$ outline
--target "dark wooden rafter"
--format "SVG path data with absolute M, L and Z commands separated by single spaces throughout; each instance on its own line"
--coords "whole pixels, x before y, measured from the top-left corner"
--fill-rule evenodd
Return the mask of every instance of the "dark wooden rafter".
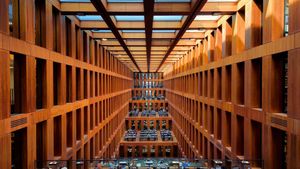
M 148 73 L 150 70 L 150 68 L 151 52 L 152 38 L 153 22 L 154 2 L 155 4 L 154 0 L 144 0 L 144 16 L 146 40 L 146 45 L 147 59 Z
M 176 37 L 172 43 L 170 47 L 162 60 L 162 61 L 158 67 L 156 71 L 157 73 L 161 67 L 164 63 L 168 57 L 179 41 L 191 24 L 192 23 L 199 12 L 203 7 L 207 1 L 208 0 L 199 0 L 197 1 L 196 1 L 192 9 L 192 14 L 188 16 L 184 22 L 184 23 L 176 36 Z
M 92 3 L 103 19 L 111 30 L 114 35 L 119 42 L 121 46 L 122 46 L 124 50 L 132 61 L 134 65 L 135 65 L 139 72 L 141 72 L 141 70 L 137 64 L 130 51 L 124 41 L 117 28 L 111 18 L 105 7 L 101 1 L 102 0 L 91 0 Z

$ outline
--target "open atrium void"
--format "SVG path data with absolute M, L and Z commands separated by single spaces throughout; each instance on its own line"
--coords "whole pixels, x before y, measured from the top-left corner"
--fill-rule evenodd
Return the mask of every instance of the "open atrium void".
M 170 168 L 245 169 L 300 169 L 300 67 L 300 0 L 0 0 L 0 169 L 60 169 L 141 168 L 166 169 Z

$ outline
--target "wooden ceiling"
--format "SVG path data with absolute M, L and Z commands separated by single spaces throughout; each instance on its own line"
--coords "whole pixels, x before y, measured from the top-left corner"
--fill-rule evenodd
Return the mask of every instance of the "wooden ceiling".
M 79 20 L 81 28 L 91 32 L 93 38 L 97 40 L 118 59 L 129 67 L 132 71 L 136 72 L 140 71 L 145 72 L 163 72 L 171 67 L 170 66 L 185 54 L 205 37 L 210 32 L 218 27 L 218 21 L 227 16 L 232 14 L 237 11 L 238 0 L 61 0 L 60 7 L 63 15 L 74 15 Z

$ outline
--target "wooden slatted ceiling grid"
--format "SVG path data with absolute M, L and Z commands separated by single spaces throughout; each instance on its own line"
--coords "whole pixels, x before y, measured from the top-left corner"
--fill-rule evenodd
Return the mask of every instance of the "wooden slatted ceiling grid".
M 170 66 L 190 50 L 213 30 L 219 26 L 218 21 L 224 17 L 232 14 L 237 11 L 238 5 L 238 0 L 146 0 L 93 0 L 84 2 L 80 0 L 69 1 L 61 0 L 60 9 L 64 15 L 74 15 L 80 24 L 81 28 L 91 33 L 93 38 L 98 40 L 99 44 L 105 47 L 111 54 L 129 67 L 132 71 L 153 72 L 157 71 L 161 72 L 170 71 Z M 99 10 L 99 3 L 104 8 Z

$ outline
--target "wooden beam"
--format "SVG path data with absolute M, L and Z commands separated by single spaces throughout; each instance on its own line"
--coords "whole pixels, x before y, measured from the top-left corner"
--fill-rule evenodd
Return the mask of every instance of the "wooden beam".
M 141 71 L 139 67 L 136 62 L 132 56 L 131 52 L 130 52 L 125 43 L 122 37 L 118 31 L 110 16 L 106 10 L 105 6 L 103 5 L 102 1 L 98 0 L 91 0 L 92 3 L 95 7 L 99 13 L 101 15 L 103 19 L 109 27 L 114 35 L 116 37 L 123 48 L 132 61 L 139 71 Z
M 207 0 L 200 0 L 194 3 L 196 4 L 193 7 L 192 14 L 187 17 L 182 27 L 178 33 L 176 37 L 166 54 L 161 63 L 158 67 L 156 71 L 157 73 L 158 71 L 166 60 L 173 50 L 179 41 L 186 31 L 190 26 L 194 20 L 197 15 L 198 11 L 200 11 L 203 7 Z
M 153 21 L 154 4 L 154 0 L 144 0 L 144 17 L 145 25 L 146 41 L 146 45 L 147 57 L 148 73 L 150 69 L 150 63 L 151 51 L 152 39 Z

